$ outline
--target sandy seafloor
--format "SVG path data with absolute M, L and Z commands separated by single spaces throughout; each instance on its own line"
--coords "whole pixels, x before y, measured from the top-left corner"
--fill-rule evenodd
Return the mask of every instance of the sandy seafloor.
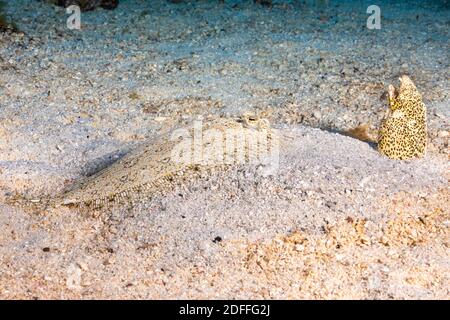
M 367 30 L 366 25 L 368 1 L 313 5 L 299 1 L 275 1 L 271 8 L 255 5 L 250 1 L 201 1 L 171 5 L 164 1 L 123 1 L 115 11 L 98 10 L 82 14 L 82 31 L 67 30 L 65 10 L 37 1 L 9 0 L 6 10 L 22 32 L 14 34 L 0 34 L 0 298 L 42 299 L 47 298 L 331 298 L 448 299 L 450 290 L 448 160 L 449 113 L 450 9 L 447 1 L 407 1 L 400 5 L 378 0 L 382 13 L 382 30 Z M 64 207 L 47 209 L 9 204 L 7 197 L 42 198 L 55 196 L 78 181 L 108 165 L 143 142 L 174 127 L 186 125 L 196 118 L 239 117 L 245 110 L 268 117 L 272 125 L 293 138 L 292 144 L 281 150 L 279 172 L 272 178 L 261 177 L 249 166 L 182 183 L 173 190 L 152 198 L 141 195 L 140 200 L 125 206 L 95 210 Z M 409 74 L 421 92 L 428 109 L 429 146 L 426 158 L 412 161 L 392 161 L 380 155 L 373 146 L 338 133 L 366 122 L 376 129 L 385 112 L 387 84 L 397 84 L 401 74 Z

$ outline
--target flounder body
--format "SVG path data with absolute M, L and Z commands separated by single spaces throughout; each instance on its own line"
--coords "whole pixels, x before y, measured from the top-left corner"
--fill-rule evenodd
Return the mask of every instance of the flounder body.
M 136 194 L 152 195 L 165 190 L 172 190 L 175 184 L 181 180 L 189 180 L 207 170 L 227 167 L 248 160 L 251 155 L 250 150 L 258 150 L 256 144 L 260 143 L 261 134 L 260 130 L 244 128 L 241 123 L 234 120 L 219 119 L 203 124 L 199 133 L 196 128 L 174 130 L 168 134 L 164 134 L 142 146 L 106 168 L 77 184 L 56 201 L 56 205 L 76 205 L 81 204 L 99 207 L 107 203 L 130 198 Z M 245 156 L 237 159 L 238 148 L 245 150 Z

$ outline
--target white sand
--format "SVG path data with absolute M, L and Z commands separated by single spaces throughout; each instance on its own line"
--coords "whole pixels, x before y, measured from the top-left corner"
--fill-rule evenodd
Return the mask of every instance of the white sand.
M 237 116 L 244 111 L 267 112 L 272 125 L 294 138 L 291 146 L 282 150 L 279 171 L 274 178 L 262 178 L 249 166 L 178 185 L 178 189 L 150 200 L 142 196 L 136 204 L 94 212 L 90 209 L 52 208 L 41 210 L 0 203 L 0 298 L 402 298 L 448 298 L 450 285 L 448 168 L 449 50 L 448 8 L 429 7 L 425 4 L 407 8 L 384 4 L 382 30 L 365 29 L 366 5 L 313 8 L 294 3 L 266 8 L 238 2 L 166 5 L 162 0 L 136 6 L 137 1 L 126 1 L 113 11 L 100 10 L 82 15 L 83 31 L 67 31 L 64 10 L 35 1 L 18 0 L 8 10 L 24 34 L 0 35 L 0 200 L 15 194 L 36 198 L 56 195 L 82 178 L 105 167 L 141 143 L 177 125 L 187 124 L 197 117 Z M 369 144 L 329 131 L 341 131 L 365 122 L 376 128 L 386 109 L 386 87 L 404 73 L 410 74 L 423 94 L 428 109 L 430 144 L 427 158 L 408 162 L 391 161 L 378 154 Z

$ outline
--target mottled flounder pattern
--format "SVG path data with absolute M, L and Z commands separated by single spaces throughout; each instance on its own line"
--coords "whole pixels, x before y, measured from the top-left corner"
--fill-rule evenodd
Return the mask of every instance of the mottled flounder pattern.
M 400 78 L 401 83 L 398 92 L 391 84 L 389 87 L 389 101 L 390 107 L 379 131 L 378 150 L 383 154 L 392 159 L 404 160 L 424 156 L 426 151 L 427 139 L 426 116 L 426 108 L 422 100 L 421 95 L 412 81 L 408 76 L 405 75 Z
M 162 135 L 129 154 L 105 169 L 78 184 L 56 201 L 56 205 L 86 205 L 94 207 L 100 207 L 110 202 L 116 202 L 122 199 L 128 200 L 135 195 L 143 194 L 149 196 L 164 190 L 169 190 L 180 180 L 192 178 L 205 170 L 237 164 L 235 161 L 227 162 L 208 161 L 200 163 L 173 160 L 173 152 L 182 141 L 187 141 L 192 144 L 187 148 L 195 148 L 195 143 L 190 142 L 195 130 L 192 126 L 188 129 L 175 130 L 167 134 Z M 236 129 L 233 139 L 246 139 L 244 145 L 247 150 L 250 142 L 256 139 L 248 139 L 248 133 L 257 131 L 243 128 L 242 123 L 231 119 L 217 119 L 202 124 L 202 132 L 209 132 L 209 139 L 204 135 L 199 147 L 205 149 L 213 143 L 214 138 L 221 139 L 225 138 L 226 129 Z M 239 130 L 247 130 L 243 136 Z M 220 148 L 225 148 L 225 144 L 220 144 Z

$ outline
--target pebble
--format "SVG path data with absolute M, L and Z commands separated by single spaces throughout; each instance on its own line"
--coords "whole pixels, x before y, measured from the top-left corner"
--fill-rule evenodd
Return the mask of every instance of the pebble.
M 89 269 L 87 264 L 85 262 L 81 261 L 80 261 L 76 263 L 78 264 L 77 265 L 82 269 L 80 270 L 87 271 Z
M 314 111 L 313 114 L 314 117 L 319 120 L 321 119 L 322 115 L 320 111 Z

